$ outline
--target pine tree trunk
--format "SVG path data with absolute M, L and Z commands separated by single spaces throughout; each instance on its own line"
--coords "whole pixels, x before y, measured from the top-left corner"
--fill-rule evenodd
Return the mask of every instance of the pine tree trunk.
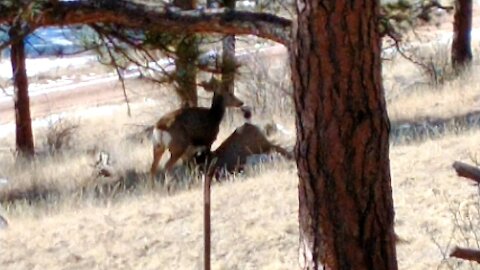
M 182 106 L 187 107 L 194 107 L 198 106 L 198 100 L 196 80 L 197 74 L 197 69 L 195 63 L 196 59 L 198 56 L 198 39 L 196 35 L 184 35 L 182 39 L 177 47 L 176 52 L 177 59 L 175 61 L 176 69 L 176 73 L 175 77 L 177 85 L 176 86 L 176 90 L 182 102 Z
M 25 52 L 25 44 L 23 38 L 19 36 L 22 27 L 12 27 L 9 32 L 10 39 L 13 40 L 11 47 L 11 60 L 14 88 L 14 102 L 16 126 L 16 148 L 21 157 L 32 157 L 34 154 L 34 141 L 31 122 L 30 106 L 28 88 L 28 81 L 26 69 Z
M 335 1 L 297 0 L 297 27 L 294 31 L 291 52 L 292 75 L 296 113 L 297 138 L 296 153 L 299 178 L 300 264 L 303 269 L 320 269 L 322 264 L 327 269 L 397 269 L 394 230 L 394 215 L 389 165 L 389 125 L 381 77 L 380 38 L 377 27 L 379 1 Z
M 196 80 L 197 74 L 197 69 L 195 63 L 199 53 L 198 50 L 198 37 L 192 33 L 187 35 L 183 35 L 182 39 L 176 49 L 177 60 L 175 60 L 176 72 L 176 90 L 182 102 L 182 107 L 194 107 L 198 106 L 198 100 Z M 196 9 L 196 0 L 174 0 L 174 5 L 182 9 L 187 10 Z
M 235 74 L 236 69 L 235 52 L 235 35 L 228 35 L 224 37 L 222 43 L 223 47 L 222 56 L 222 84 L 223 90 L 232 93 L 234 92 Z M 235 7 L 236 0 L 224 0 L 224 6 L 227 8 L 234 9 Z
M 470 63 L 472 59 L 471 40 L 472 18 L 472 0 L 456 0 L 455 3 L 454 26 L 454 33 L 452 45 L 451 59 L 453 68 L 458 72 L 464 68 Z

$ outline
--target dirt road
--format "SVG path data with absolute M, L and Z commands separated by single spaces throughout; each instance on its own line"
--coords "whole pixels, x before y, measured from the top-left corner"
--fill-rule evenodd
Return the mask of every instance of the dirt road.
M 32 119 L 42 118 L 52 114 L 83 107 L 99 106 L 99 105 L 122 102 L 124 99 L 123 91 L 119 82 L 114 80 L 108 81 L 98 81 L 91 84 L 83 84 L 66 86 L 55 91 L 44 93 L 30 97 L 30 103 Z M 12 99 L 0 102 L 0 124 L 3 124 L 14 121 L 13 97 Z

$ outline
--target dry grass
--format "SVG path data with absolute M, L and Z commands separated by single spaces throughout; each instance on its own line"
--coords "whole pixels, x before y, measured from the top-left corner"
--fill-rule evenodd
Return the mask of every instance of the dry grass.
M 0 256 L 0 263 L 4 269 L 30 269 L 36 267 L 47 269 L 80 269 L 94 267 L 100 269 L 196 269 L 201 268 L 202 257 L 202 195 L 200 190 L 183 192 L 173 197 L 166 198 L 156 194 L 148 193 L 139 197 L 129 197 L 116 204 L 73 208 L 66 206 L 59 214 L 38 218 L 18 217 L 10 219 L 11 228 L 0 233 L 0 247 L 3 251 Z M 254 180 L 216 185 L 213 190 L 212 220 L 213 224 L 213 253 L 214 269 L 256 269 L 261 268 L 290 269 L 296 265 L 296 245 L 298 237 L 298 229 L 295 221 L 297 205 L 295 173 L 292 164 L 284 164 L 268 170 Z M 266 189 L 271 196 L 264 196 Z
M 407 121 L 421 121 L 427 119 L 444 119 L 480 110 L 480 94 L 478 90 L 480 83 L 480 79 L 475 75 L 480 68 L 480 61 L 475 58 L 471 69 L 458 77 L 447 78 L 443 84 L 436 85 L 423 73 L 423 69 L 399 56 L 395 56 L 392 61 L 384 61 L 383 77 L 390 120 Z M 444 59 L 449 52 L 444 48 L 446 45 L 432 48 L 428 52 L 433 59 L 422 63 L 427 64 L 431 61 L 435 63 L 435 68 L 439 70 L 447 69 L 449 64 L 435 59 Z
M 470 157 L 478 153 L 478 143 L 479 131 L 473 131 L 460 136 L 448 136 L 438 140 L 433 140 L 417 145 L 393 147 L 391 151 L 391 166 L 396 216 L 396 230 L 399 235 L 407 240 L 407 244 L 398 245 L 399 264 L 401 269 L 433 269 L 440 265 L 442 258 L 439 248 L 434 244 L 433 239 L 439 242 L 442 248 L 446 247 L 454 226 L 451 207 L 478 199 L 475 195 L 477 190 L 466 181 L 457 177 L 451 166 L 454 160 L 460 160 L 471 163 Z
M 81 269 L 93 267 L 104 269 L 201 269 L 202 239 L 202 194 L 199 188 L 170 197 L 144 191 L 142 195 L 134 194 L 113 202 L 77 201 L 63 204 L 52 213 L 36 209 L 44 214 L 35 215 L 26 207 L 10 217 L 10 228 L 0 233 L 0 247 L 3 251 L 0 256 L 0 264 L 6 269 L 28 269 L 36 267 L 50 269 Z M 296 257 L 298 236 L 297 213 L 298 205 L 296 175 L 293 163 L 282 163 L 269 166 L 255 176 L 241 181 L 229 182 L 213 187 L 213 255 L 214 269 L 291 269 L 297 266 Z M 432 269 L 440 265 L 442 257 L 432 238 L 445 246 L 453 226 L 450 205 L 472 202 L 476 189 L 464 181 L 458 179 L 451 168 L 452 157 L 468 161 L 480 133 L 476 131 L 457 137 L 449 137 L 412 146 L 396 146 L 391 151 L 392 174 L 396 216 L 396 231 L 408 243 L 397 246 L 400 269 Z

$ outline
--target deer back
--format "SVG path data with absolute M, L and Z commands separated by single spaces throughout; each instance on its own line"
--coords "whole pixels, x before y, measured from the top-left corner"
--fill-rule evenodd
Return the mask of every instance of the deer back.
M 219 121 L 211 117 L 210 109 L 195 107 L 193 108 L 184 108 L 173 112 L 166 115 L 159 120 L 156 125 L 157 128 L 168 131 L 173 137 L 178 136 L 185 136 L 185 139 L 193 145 L 206 145 L 210 146 L 217 137 L 219 130 Z
M 234 171 L 245 164 L 248 156 L 255 154 L 263 154 L 271 151 L 272 145 L 258 127 L 252 124 L 246 123 L 235 130 L 212 154 L 216 159 L 216 166 L 225 168 L 230 171 Z

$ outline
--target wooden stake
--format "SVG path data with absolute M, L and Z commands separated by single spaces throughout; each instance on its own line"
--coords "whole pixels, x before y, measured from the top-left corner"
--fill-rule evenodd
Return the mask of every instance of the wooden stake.
M 204 270 L 211 270 L 211 181 L 213 174 L 209 172 L 205 175 L 204 188 Z

